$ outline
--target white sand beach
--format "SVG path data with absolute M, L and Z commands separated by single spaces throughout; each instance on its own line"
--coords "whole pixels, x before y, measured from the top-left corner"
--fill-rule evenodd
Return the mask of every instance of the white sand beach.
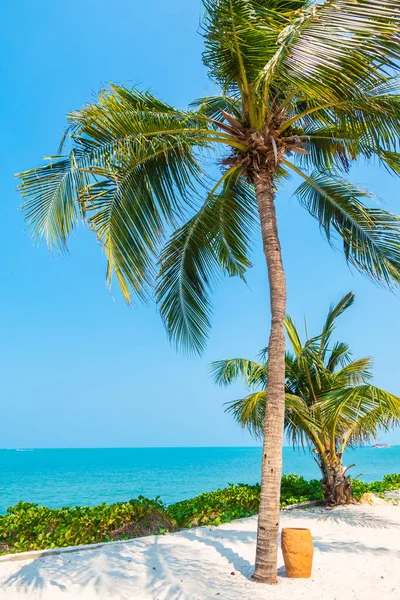
M 139 600 L 194 600 L 198 599 L 245 600 L 269 599 L 346 600 L 398 599 L 400 595 L 400 506 L 386 505 L 374 506 L 359 505 L 327 511 L 321 508 L 297 509 L 282 513 L 281 526 L 309 527 L 312 532 L 315 550 L 313 573 L 310 580 L 291 580 L 285 577 L 282 555 L 279 556 L 279 585 L 265 586 L 251 582 L 255 548 L 256 518 L 245 519 L 213 528 L 206 527 L 183 531 L 178 533 L 107 544 L 99 548 L 20 561 L 0 563 L 0 598 L 10 600 L 24 599 L 35 600 L 83 599 L 88 600 L 134 599 Z

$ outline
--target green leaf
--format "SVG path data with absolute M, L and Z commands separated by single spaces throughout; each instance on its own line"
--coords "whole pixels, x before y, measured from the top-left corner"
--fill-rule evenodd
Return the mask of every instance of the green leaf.
M 65 250 L 68 237 L 74 229 L 78 219 L 78 208 L 77 199 L 79 191 L 84 188 L 88 180 L 87 175 L 78 167 L 83 156 L 78 150 L 73 150 L 68 157 L 53 157 L 49 164 L 32 170 L 20 173 L 16 176 L 22 179 L 19 189 L 25 201 L 24 208 L 27 223 L 31 230 L 33 237 L 37 240 L 44 236 L 50 249 Z
M 263 385 L 265 388 L 267 375 L 265 365 L 260 364 L 243 358 L 237 358 L 233 359 L 216 361 L 210 365 L 210 372 L 216 385 L 222 385 L 226 386 L 231 384 L 237 379 L 242 377 L 247 386 L 258 386 Z
M 383 85 L 387 79 L 390 71 L 398 71 L 399 39 L 399 0 L 388 0 L 383 7 L 381 0 L 326 0 L 320 4 L 315 4 L 293 16 L 286 28 L 281 32 L 275 54 L 264 67 L 262 80 L 272 81 L 281 79 L 281 86 L 286 85 L 303 92 L 307 98 L 313 98 L 319 101 L 331 102 L 346 99 L 363 97 L 364 90 Z
M 331 243 L 333 230 L 343 239 L 343 250 L 347 261 L 375 281 L 389 286 L 400 282 L 400 217 L 379 208 L 369 208 L 361 200 L 373 198 L 370 193 L 343 179 L 330 174 L 315 172 L 308 176 L 297 171 L 305 180 L 295 192 L 301 203 L 320 224 L 322 231 Z
M 254 191 L 236 171 L 225 173 L 222 190 L 218 193 L 211 192 L 196 215 L 174 233 L 161 254 L 160 269 L 156 294 L 161 314 L 171 338 L 188 352 L 194 350 L 201 353 L 210 327 L 210 308 L 209 291 L 219 272 L 243 277 L 245 272 L 251 265 L 248 256 L 252 243 L 251 235 L 255 226 L 256 205 L 254 198 Z

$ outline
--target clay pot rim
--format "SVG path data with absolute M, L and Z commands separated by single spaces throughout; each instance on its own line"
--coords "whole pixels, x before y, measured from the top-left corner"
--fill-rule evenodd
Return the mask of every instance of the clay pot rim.
M 294 528 L 288 527 L 284 527 L 286 528 L 282 528 L 282 532 L 287 531 L 310 531 L 310 529 L 308 528 L 298 528 L 292 527 Z

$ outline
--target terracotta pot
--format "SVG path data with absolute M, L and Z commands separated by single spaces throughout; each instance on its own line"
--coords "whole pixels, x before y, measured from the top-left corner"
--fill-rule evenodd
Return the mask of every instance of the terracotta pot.
M 311 533 L 309 529 L 295 528 L 282 528 L 282 534 L 281 543 L 286 572 L 289 578 L 308 578 L 311 576 L 313 556 L 313 546 Z

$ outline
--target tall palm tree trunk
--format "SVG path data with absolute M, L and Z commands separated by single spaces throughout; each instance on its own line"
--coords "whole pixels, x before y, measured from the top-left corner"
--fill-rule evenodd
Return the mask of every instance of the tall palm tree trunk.
M 255 184 L 262 234 L 263 246 L 268 268 L 271 314 L 271 328 L 268 349 L 268 381 L 266 391 L 267 399 L 264 430 L 260 505 L 259 510 L 256 557 L 254 579 L 257 581 L 272 584 L 277 582 L 277 561 L 280 506 L 280 490 L 282 470 L 282 452 L 284 429 L 285 397 L 285 340 L 283 323 L 286 310 L 286 284 L 282 261 L 274 199 L 274 188 L 272 174 L 266 170 L 259 173 Z

